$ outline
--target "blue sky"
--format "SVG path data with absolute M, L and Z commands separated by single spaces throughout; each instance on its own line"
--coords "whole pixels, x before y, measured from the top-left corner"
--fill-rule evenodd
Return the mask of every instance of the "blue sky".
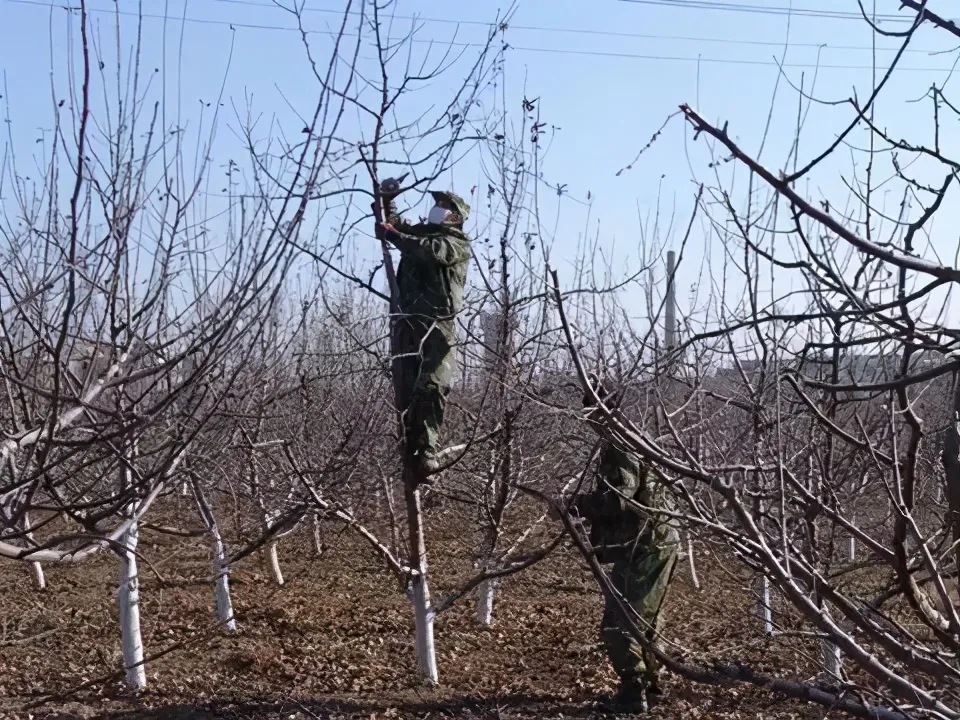
M 608 0 L 520 0 L 507 32 L 507 102 L 513 112 L 524 94 L 538 98 L 543 120 L 555 129 L 544 164 L 545 180 L 566 186 L 569 196 L 558 201 L 543 194 L 544 231 L 553 237 L 553 263 L 567 273 L 582 232 L 598 233 L 616 268 L 636 266 L 639 229 L 659 205 L 673 218 L 674 236 L 662 240 L 675 247 L 689 216 L 696 181 L 713 179 L 703 141 L 692 143 L 692 135 L 679 116 L 669 123 L 658 141 L 630 170 L 616 176 L 680 103 L 689 103 L 709 119 L 729 123 L 730 134 L 756 155 L 772 101 L 771 128 L 762 157 L 771 168 L 782 168 L 793 134 L 799 98 L 786 82 L 810 84 L 816 75 L 816 97 L 831 100 L 870 93 L 872 33 L 862 21 L 834 18 L 790 16 L 776 9 L 791 6 L 790 0 L 743 0 L 754 12 L 680 8 L 667 3 Z M 229 105 L 244 108 L 245 98 L 292 137 L 298 132 L 296 112 L 308 112 L 317 95 L 291 15 L 271 6 L 271 0 L 143 0 L 146 33 L 144 63 L 162 68 L 171 108 L 179 91 L 181 117 L 198 127 L 202 106 L 223 92 L 226 107 L 214 152 L 214 169 L 239 154 L 238 125 Z M 14 143 L 22 153 L 34 152 L 41 130 L 52 127 L 51 56 L 65 88 L 66 11 L 43 0 L 0 0 L 0 66 L 5 74 L 4 111 L 10 113 Z M 931 136 L 929 102 L 915 103 L 933 82 L 946 83 L 956 53 L 930 54 L 954 47 L 945 32 L 923 28 L 878 107 L 877 115 L 893 135 L 926 142 Z M 409 28 L 413 15 L 420 18 L 414 53 L 440 53 L 441 44 L 454 41 L 467 62 L 474 56 L 500 6 L 493 2 L 457 3 L 434 0 L 398 0 L 396 32 Z M 851 116 L 850 106 L 814 105 L 809 111 L 800 149 L 801 164 L 829 143 Z M 806 191 L 812 197 L 829 196 L 835 205 L 847 202 L 851 154 L 847 151 L 812 177 Z M 705 224 L 697 227 L 679 285 L 682 302 L 693 284 L 706 284 L 703 261 L 722 255 Z M 337 0 L 305 0 L 312 47 L 322 56 L 343 4 Z M 420 108 L 444 102 L 463 75 L 455 70 L 411 96 Z M 111 1 L 89 0 L 105 44 L 112 42 Z M 794 0 L 793 8 L 857 12 L 855 1 Z M 466 157 L 454 174 L 458 186 L 477 183 L 476 155 Z M 941 219 L 936 244 L 953 264 L 956 236 Z M 876 56 L 881 70 L 892 58 L 896 40 L 879 38 Z M 785 74 L 773 99 L 779 72 L 773 57 L 780 57 L 790 29 Z M 947 148 L 956 144 L 956 120 L 952 120 L 941 138 Z M 897 13 L 896 0 L 877 0 L 877 13 Z M 123 12 L 136 12 L 136 0 L 116 0 Z M 933 0 L 931 7 L 948 15 L 947 2 Z M 163 63 L 162 34 L 166 26 L 167 62 Z M 942 182 L 941 170 L 925 177 L 928 181 Z M 887 206 L 895 207 L 900 198 L 893 192 Z M 124 43 L 134 40 L 128 29 Z

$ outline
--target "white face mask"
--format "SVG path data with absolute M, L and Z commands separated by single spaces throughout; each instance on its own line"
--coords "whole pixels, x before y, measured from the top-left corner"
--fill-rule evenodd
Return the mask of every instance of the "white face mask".
M 434 206 L 430 211 L 428 217 L 428 222 L 434 224 L 442 224 L 452 214 L 451 211 L 445 208 Z

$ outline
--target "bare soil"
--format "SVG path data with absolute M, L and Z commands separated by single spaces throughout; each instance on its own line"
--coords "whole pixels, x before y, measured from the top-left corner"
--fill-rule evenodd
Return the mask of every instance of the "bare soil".
M 208 548 L 202 538 L 181 538 L 144 531 L 142 535 L 142 622 L 147 655 L 170 652 L 148 663 L 148 691 L 135 698 L 123 690 L 115 594 L 119 566 L 108 554 L 78 566 L 46 567 L 48 588 L 37 592 L 24 565 L 0 562 L 0 717 L 72 720 L 307 720 L 316 718 L 582 718 L 604 716 L 603 703 L 616 684 L 599 643 L 600 594 L 588 571 L 572 551 L 559 551 L 547 561 L 505 581 L 497 595 L 492 628 L 482 628 L 473 619 L 473 599 L 469 595 L 438 619 L 436 630 L 441 688 L 423 689 L 415 679 L 411 605 L 375 555 L 348 535 L 327 535 L 332 550 L 314 557 L 306 533 L 286 537 L 279 547 L 286 585 L 273 586 L 256 556 L 240 561 L 233 574 L 233 597 L 240 630 L 227 638 L 214 625 L 212 586 L 191 580 L 209 572 Z M 690 656 L 746 661 L 756 670 L 804 679 L 815 673 L 803 648 L 764 638 L 748 592 L 702 547 L 697 556 L 702 591 L 693 590 L 686 564 L 680 569 L 670 603 L 666 634 L 672 650 Z M 701 686 L 677 677 L 665 678 L 666 697 L 653 714 L 662 718 L 829 718 L 824 709 L 776 698 L 760 688 Z M 435 595 L 439 597 L 471 573 L 460 521 L 430 518 L 429 532 Z

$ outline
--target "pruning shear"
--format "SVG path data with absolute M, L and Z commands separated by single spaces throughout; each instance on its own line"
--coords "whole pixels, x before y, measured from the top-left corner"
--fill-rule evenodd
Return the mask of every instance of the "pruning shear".
M 408 175 L 410 173 L 405 173 L 397 178 L 387 178 L 380 183 L 380 192 L 382 196 L 395 197 L 400 194 L 401 190 L 400 191 L 401 184 Z

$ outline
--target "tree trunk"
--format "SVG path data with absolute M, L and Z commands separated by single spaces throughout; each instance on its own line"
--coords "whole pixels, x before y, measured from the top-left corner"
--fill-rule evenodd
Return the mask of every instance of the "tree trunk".
M 214 591 L 217 620 L 223 625 L 225 632 L 232 633 L 236 631 L 237 627 L 230 593 L 228 556 L 218 525 L 214 522 L 209 530 L 213 541 L 213 559 L 212 563 L 215 580 Z
M 763 623 L 763 630 L 766 635 L 771 636 L 774 634 L 774 628 L 772 614 L 772 599 L 770 579 L 765 575 L 761 575 L 761 582 L 760 610 Z
M 46 586 L 44 570 L 39 562 L 30 562 L 30 571 L 37 589 L 44 590 Z
M 485 627 L 490 627 L 492 623 L 492 614 L 496 592 L 498 585 L 497 580 L 495 578 L 483 581 L 477 588 L 477 600 L 475 612 L 475 618 L 478 623 Z
M 696 568 L 694 550 L 692 537 L 688 532 L 687 537 L 687 557 L 691 579 L 691 583 L 698 592 L 701 588 Z
M 271 576 L 275 583 L 279 586 L 284 585 L 284 579 L 279 562 L 277 548 L 277 541 L 271 539 L 268 543 L 264 551 L 264 561 Z
M 404 494 L 407 514 L 411 577 L 409 588 L 409 596 L 415 609 L 415 638 L 418 672 L 426 684 L 437 685 L 438 679 L 434 633 L 435 615 L 430 596 L 428 579 L 426 549 L 420 493 L 419 487 L 424 479 L 417 470 L 409 466 L 405 458 L 403 473 Z M 391 374 L 397 414 L 397 425 L 400 437 L 404 437 L 404 425 L 401 414 L 404 408 L 401 400 L 404 396 L 402 385 L 403 377 L 400 362 L 401 354 L 397 343 L 396 320 L 400 316 L 399 293 L 395 271 L 387 242 L 382 239 L 381 244 L 384 266 L 390 292 L 390 342 Z M 379 184 L 374 180 L 374 217 L 379 222 L 385 222 Z M 378 146 L 382 130 L 382 124 L 374 133 L 374 146 L 371 166 L 375 176 Z
M 823 667 L 826 679 L 830 685 L 835 685 L 843 682 L 843 671 L 841 651 L 838 645 L 837 645 L 826 637 L 821 640 L 821 650 Z M 826 617 L 830 618 L 830 613 L 828 607 L 823 607 L 823 613 Z
M 321 524 L 319 514 L 315 512 L 311 515 L 312 544 L 314 553 L 317 557 L 321 557 L 324 552 L 324 546 L 322 541 Z
M 768 636 L 772 636 L 774 632 L 772 613 L 772 602 L 771 585 L 770 578 L 764 574 L 759 577 L 760 585 L 758 612 L 763 622 L 763 632 Z M 754 502 L 755 517 L 762 517 L 764 509 L 762 501 L 757 498 Z
M 138 523 L 134 522 L 122 537 L 120 543 L 121 575 L 118 595 L 119 619 L 120 623 L 123 661 L 126 672 L 126 682 L 128 687 L 135 691 L 142 691 L 146 686 L 146 679 L 139 607 L 139 579 L 136 552 L 138 543 Z M 136 512 L 135 505 L 131 511 Z
M 214 581 L 214 592 L 215 608 L 217 619 L 223 626 L 227 633 L 234 633 L 237 627 L 233 609 L 229 583 L 229 573 L 228 554 L 212 509 L 203 492 L 196 478 L 192 476 L 192 483 L 195 500 L 197 504 L 201 518 L 211 538 L 213 547 L 212 560 L 212 566 Z
M 408 469 L 405 487 L 411 554 L 410 566 L 412 571 L 410 598 L 414 606 L 415 616 L 415 639 L 418 671 L 421 677 L 427 684 L 434 685 L 438 683 L 438 674 L 434 636 L 434 627 L 435 615 L 430 596 L 428 577 L 428 571 L 419 487 L 413 478 L 414 472 Z
M 29 564 L 30 571 L 38 590 L 44 590 L 46 586 L 44 571 L 40 562 L 32 561 Z M 26 539 L 33 542 L 34 538 L 28 513 L 24 513 L 23 522 Z
M 839 682 L 842 677 L 842 666 L 841 653 L 839 648 L 836 644 L 824 638 L 821 642 L 822 660 L 825 672 L 829 678 L 833 683 Z

